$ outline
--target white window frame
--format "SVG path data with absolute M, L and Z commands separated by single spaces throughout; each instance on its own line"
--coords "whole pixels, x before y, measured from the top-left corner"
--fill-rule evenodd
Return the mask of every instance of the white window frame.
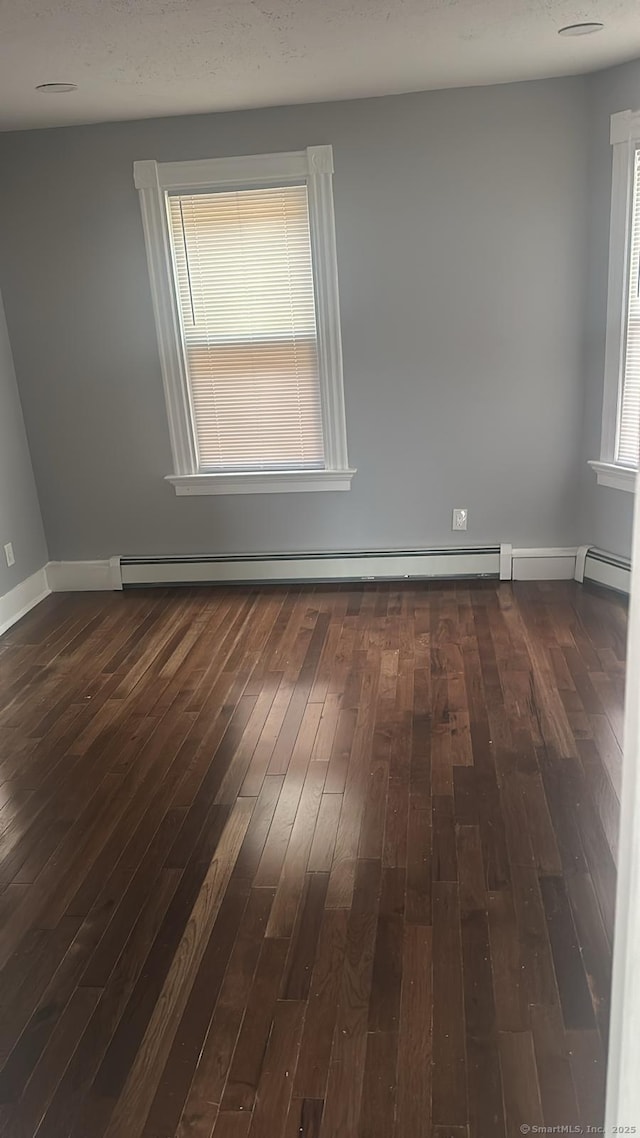
M 348 465 L 332 176 L 334 167 L 332 146 L 324 145 L 293 152 L 176 162 L 139 161 L 134 163 L 134 182 L 139 192 L 174 467 L 174 472 L 166 476 L 179 496 L 204 495 L 349 490 L 355 470 Z M 168 213 L 168 194 L 221 189 L 261 187 L 302 181 L 307 185 L 315 297 L 325 467 L 319 470 L 295 471 L 199 472 L 198 463 L 173 269 Z
M 626 332 L 628 311 L 629 267 L 635 163 L 635 154 L 640 145 L 640 111 L 625 111 L 611 115 L 611 128 L 610 139 L 613 151 L 606 341 L 601 446 L 600 460 L 588 463 L 596 473 L 599 484 L 634 493 L 638 471 L 616 462 L 616 455 L 622 397 L 623 374 L 626 348 Z

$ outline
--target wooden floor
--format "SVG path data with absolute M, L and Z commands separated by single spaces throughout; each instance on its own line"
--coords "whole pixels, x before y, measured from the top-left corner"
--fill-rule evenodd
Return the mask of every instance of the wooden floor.
M 601 1125 L 609 984 L 626 615 L 620 600 L 567 584 L 464 583 L 450 586 L 166 590 L 52 596 L 0 641 L 0 1132 L 6 1138 L 406 1138 L 499 1138 L 521 1134 L 521 1125 Z

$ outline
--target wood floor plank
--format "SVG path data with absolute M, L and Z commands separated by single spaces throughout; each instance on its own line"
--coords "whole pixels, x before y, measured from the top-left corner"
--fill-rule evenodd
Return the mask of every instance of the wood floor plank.
M 524 947 L 519 935 L 513 898 L 510 890 L 488 893 L 488 910 L 490 943 L 497 1027 L 504 1032 L 517 1032 L 527 1030 L 529 1023 L 527 987 L 524 974 Z
M 330 871 L 332 863 L 342 803 L 342 795 L 323 793 L 319 808 L 311 847 L 307 864 L 307 869 L 311 872 L 317 872 Z
M 274 1015 L 272 1028 L 261 1071 L 253 1117 L 249 1132 L 252 1138 L 283 1138 L 290 1102 L 305 1009 L 304 1001 L 285 1000 L 277 1002 Z
M 540 877 L 540 885 L 550 939 L 556 977 L 565 1026 L 568 1029 L 589 1029 L 595 1027 L 593 1007 L 572 914 L 563 881 L 558 877 Z
M 324 905 L 328 884 L 328 873 L 306 874 L 305 887 L 298 911 L 298 917 L 293 935 L 285 972 L 282 995 L 286 1000 L 308 1000 L 312 971 L 316 955 L 324 911 Z M 274 908 L 278 902 L 276 893 Z M 269 935 L 270 924 L 266 933 Z
M 400 869 L 382 869 L 382 880 L 375 945 L 371 996 L 369 1000 L 368 1032 L 397 1033 L 400 1010 L 400 999 L 402 979 L 403 931 L 405 912 L 405 872 Z
M 357 1132 L 360 1113 L 367 1043 L 367 1025 L 375 946 L 376 920 L 380 891 L 380 862 L 362 860 L 356 868 L 353 902 L 349 914 L 345 953 L 340 984 L 336 1024 L 334 1032 L 321 1133 L 321 1138 L 347 1138 Z
M 611 952 L 592 881 L 588 875 L 573 874 L 566 878 L 566 885 L 579 947 L 590 993 L 603 1042 L 606 1046 L 608 1035 L 611 984 Z
M 338 828 L 328 891 L 327 903 L 329 907 L 349 907 L 352 902 L 355 883 L 357 855 L 359 844 L 368 772 L 368 755 L 375 728 L 374 712 L 376 703 L 379 678 L 379 660 L 374 655 L 364 675 L 359 697 L 360 703 L 349 759 L 343 795 L 343 803 Z M 329 786 L 330 764 L 324 787 Z
M 397 1106 L 394 1133 L 395 1138 L 428 1138 L 431 1134 L 433 981 L 432 932 L 431 927 L 415 925 L 405 927 L 402 968 L 402 990 L 398 1047 L 397 1082 Z
M 285 966 L 289 945 L 286 940 L 269 938 L 264 940 L 253 984 L 246 1004 L 246 1008 L 221 1104 L 221 1110 L 252 1110 L 264 1055 L 272 1025 L 275 1006 Z
M 303 1100 L 324 1100 L 328 1075 L 331 1049 L 337 1012 L 342 969 L 347 941 L 347 910 L 325 910 L 312 975 L 306 1016 L 293 1093 Z
M 405 915 L 407 923 L 432 925 L 432 816 L 429 802 L 420 797 L 411 796 L 409 802 L 407 845 L 406 903 Z
M 459 901 L 457 884 L 449 882 L 436 882 L 434 886 L 433 907 L 433 1117 L 434 1123 L 466 1124 L 468 1120 L 462 962 Z
M 497 1041 L 496 1018 L 492 985 L 492 968 L 487 913 L 480 908 L 462 913 L 461 923 L 468 1105 L 469 1125 L 472 1136 L 489 1133 L 504 1137 L 503 1093 Z
M 525 1132 L 522 1127 L 542 1127 L 544 1123 L 532 1034 L 528 1032 L 509 1033 L 499 1032 L 499 1041 L 501 1068 L 504 1091 L 507 1138 L 514 1138 Z
M 375 730 L 372 744 L 367 787 L 364 792 L 365 800 L 357 857 L 375 859 L 381 857 L 382 852 L 389 771 L 390 736 L 388 731 L 380 729 Z
M 375 1031 L 367 1034 L 367 1042 L 360 1118 L 357 1132 L 360 1138 L 372 1138 L 381 1132 L 392 1136 L 395 1116 L 396 1082 L 395 1077 L 398 1039 L 397 1032 Z
M 534 1006 L 530 1011 L 537 1071 L 544 1119 L 547 1126 L 575 1126 L 579 1115 L 570 1064 L 569 1049 L 559 1008 Z
M 252 1116 L 250 1112 L 239 1112 L 225 1111 L 218 1114 L 216 1123 L 214 1127 L 212 1138 L 246 1138 L 249 1132 L 249 1128 L 251 1124 Z
M 529 1004 L 554 1005 L 557 1001 L 557 989 L 548 927 L 542 900 L 538 876 L 534 869 L 518 866 L 512 866 L 513 892 L 516 920 L 522 955 L 522 971 Z
M 579 1108 L 579 1116 L 583 1126 L 599 1127 L 603 1127 L 604 1119 L 606 1060 L 601 1039 L 596 1031 L 568 1031 L 567 1038 L 570 1060 Z
M 402 779 L 393 776 L 388 782 L 383 849 L 383 866 L 388 867 L 407 867 L 407 844 L 409 801 L 409 787 Z
M 278 937 L 291 937 L 304 885 L 306 868 L 311 848 L 327 770 L 327 763 L 311 762 L 308 767 L 285 854 L 281 865 L 274 903 L 271 911 L 267 935 Z
M 312 815 L 311 840 L 326 776 L 326 765 L 322 763 L 310 763 L 310 750 L 300 750 L 292 759 L 286 774 L 260 863 L 255 876 L 255 884 L 261 886 L 278 886 L 280 877 L 304 791 L 302 815 L 305 819 Z M 308 837 L 305 830 L 300 839 Z M 307 848 L 305 863 L 309 853 Z
M 324 1104 L 323 1100 L 318 1100 L 299 1098 L 293 1098 L 290 1107 L 285 1134 L 285 1138 L 319 1138 Z
M 432 875 L 434 880 L 441 881 L 458 881 L 458 868 L 456 842 L 454 795 L 434 795 L 432 803 L 433 825 L 433 860 Z

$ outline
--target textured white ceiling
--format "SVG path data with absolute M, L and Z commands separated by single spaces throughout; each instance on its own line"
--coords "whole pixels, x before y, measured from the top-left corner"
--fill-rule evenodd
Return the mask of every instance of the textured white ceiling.
M 0 0 L 0 130 L 356 97 L 417 90 L 491 83 L 589 71 L 640 55 L 640 14 L 637 0 Z M 586 19 L 605 22 L 604 32 L 575 39 L 557 37 L 557 28 Z M 35 92 L 37 83 L 71 80 L 79 85 L 77 93 L 54 96 Z

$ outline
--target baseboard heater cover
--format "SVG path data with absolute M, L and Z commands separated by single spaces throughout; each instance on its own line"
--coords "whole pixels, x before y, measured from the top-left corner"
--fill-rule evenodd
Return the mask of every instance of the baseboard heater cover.
M 184 556 L 151 558 L 133 557 L 120 557 L 120 568 L 123 586 L 235 583 L 294 583 L 305 581 L 318 583 L 339 581 L 350 582 L 443 578 L 500 578 L 500 546 L 491 547 L 367 552 L 300 553 L 271 555 L 221 556 Z
M 513 548 L 511 555 L 511 579 L 519 581 L 534 581 L 571 580 L 575 577 L 577 551 L 575 547 L 545 547 L 541 548 Z
M 630 591 L 631 571 L 631 565 L 630 560 L 593 547 L 587 547 L 583 554 L 582 580 L 594 583 L 628 595 Z

